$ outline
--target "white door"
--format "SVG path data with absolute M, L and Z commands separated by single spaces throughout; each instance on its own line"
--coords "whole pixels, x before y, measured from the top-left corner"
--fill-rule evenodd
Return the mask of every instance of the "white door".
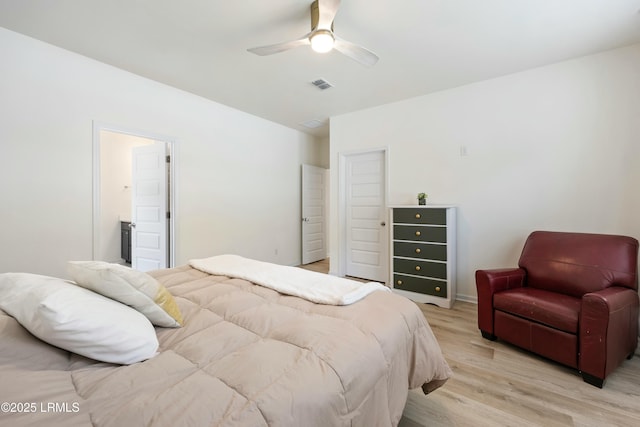
M 147 271 L 167 267 L 167 214 L 168 210 L 167 193 L 168 182 L 167 177 L 166 144 L 161 141 L 154 144 L 132 148 L 132 226 L 131 230 L 132 250 L 132 268 L 142 271 Z
M 359 154 L 348 155 L 345 160 L 345 176 L 346 260 L 346 275 L 383 282 L 387 281 L 388 234 L 386 224 L 387 220 L 386 197 L 386 155 L 384 151 L 376 151 Z
M 325 227 L 326 169 L 309 165 L 302 164 L 302 263 L 307 264 L 321 260 L 326 258 L 326 229 Z

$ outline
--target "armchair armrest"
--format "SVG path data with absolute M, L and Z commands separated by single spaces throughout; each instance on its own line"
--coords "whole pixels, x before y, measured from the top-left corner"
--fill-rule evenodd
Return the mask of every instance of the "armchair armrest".
M 485 338 L 494 339 L 493 295 L 497 292 L 514 288 L 523 287 L 526 279 L 526 271 L 521 268 L 507 268 L 503 269 L 477 270 L 475 274 L 478 300 L 478 326 Z
M 585 294 L 582 299 L 582 305 L 579 324 L 580 356 L 578 366 L 582 372 L 599 379 L 603 379 L 612 371 L 627 357 L 633 354 L 637 346 L 638 336 L 638 315 L 640 302 L 637 291 L 625 287 L 613 286 L 602 290 Z

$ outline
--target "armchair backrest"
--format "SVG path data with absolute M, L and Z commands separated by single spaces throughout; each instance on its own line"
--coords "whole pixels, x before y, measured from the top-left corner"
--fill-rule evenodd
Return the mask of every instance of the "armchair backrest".
M 527 286 L 580 297 L 586 293 L 598 291 L 611 286 L 622 286 L 637 290 L 638 286 L 637 264 L 638 260 L 638 240 L 627 236 L 581 233 L 534 231 L 528 238 L 524 246 L 518 265 L 527 271 Z

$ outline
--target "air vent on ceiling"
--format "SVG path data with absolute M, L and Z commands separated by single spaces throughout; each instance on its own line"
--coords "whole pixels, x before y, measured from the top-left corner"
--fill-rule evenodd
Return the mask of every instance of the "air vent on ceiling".
M 313 129 L 321 127 L 325 125 L 325 122 L 317 119 L 312 119 L 305 122 L 301 123 L 301 125 L 308 128 Z
M 325 90 L 333 87 L 333 85 L 323 79 L 318 79 L 314 81 L 311 83 L 320 89 L 323 90 Z

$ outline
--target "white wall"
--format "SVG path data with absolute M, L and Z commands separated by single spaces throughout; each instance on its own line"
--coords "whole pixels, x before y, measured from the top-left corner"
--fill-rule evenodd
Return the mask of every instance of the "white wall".
M 66 261 L 92 258 L 92 125 L 93 121 L 175 138 L 177 159 L 176 264 L 182 264 L 191 258 L 230 252 L 285 264 L 300 263 L 300 163 L 317 164 L 319 141 L 305 134 L 123 71 L 4 29 L 0 28 L 0 241 L 0 272 L 21 271 L 64 276 Z
M 640 157 L 640 45 L 627 47 L 375 108 L 335 117 L 331 119 L 331 240 L 337 241 L 338 153 L 369 148 L 389 147 L 390 165 L 390 204 L 415 204 L 416 193 L 423 191 L 429 194 L 428 202 L 458 205 L 458 298 L 476 299 L 474 275 L 475 269 L 516 266 L 526 235 L 537 229 L 626 234 L 640 239 L 640 193 L 637 189 L 640 179 L 638 164 Z M 331 247 L 331 259 L 338 260 L 338 247 Z M 460 156 L 461 145 L 467 148 L 467 156 Z

